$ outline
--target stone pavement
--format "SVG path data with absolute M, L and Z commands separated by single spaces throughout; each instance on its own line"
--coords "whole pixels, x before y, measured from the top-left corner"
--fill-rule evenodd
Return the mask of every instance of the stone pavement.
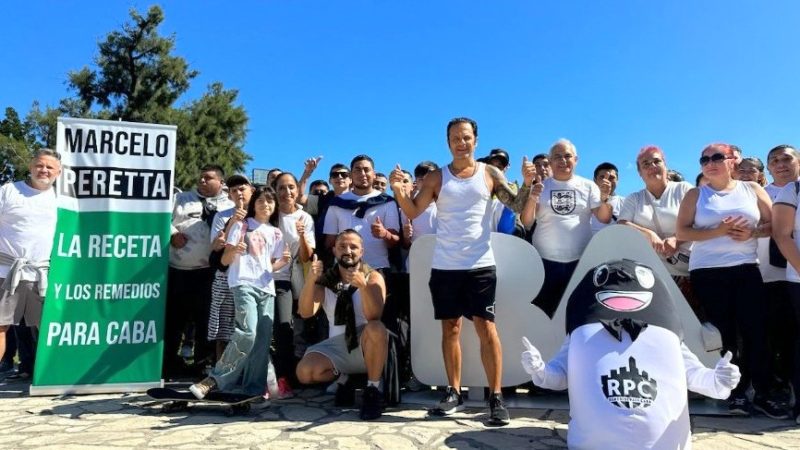
M 187 412 L 164 413 L 144 394 L 121 394 L 55 397 L 31 397 L 27 395 L 28 383 L 9 383 L 0 385 L 0 448 L 52 448 L 63 449 L 94 448 L 113 449 L 149 447 L 166 448 L 240 449 L 246 448 L 313 449 L 401 449 L 424 448 L 447 449 L 533 449 L 566 448 L 568 411 L 548 409 L 512 409 L 512 424 L 502 428 L 490 428 L 483 424 L 487 411 L 474 407 L 451 418 L 437 419 L 428 418 L 423 405 L 406 403 L 391 409 L 377 422 L 358 421 L 358 411 L 334 408 L 332 396 L 315 389 L 302 390 L 296 398 L 274 402 L 268 409 L 251 412 L 242 416 L 226 417 L 222 409 L 211 407 L 196 407 Z M 695 449 L 800 449 L 800 428 L 792 421 L 777 421 L 762 417 L 747 418 L 692 416 Z

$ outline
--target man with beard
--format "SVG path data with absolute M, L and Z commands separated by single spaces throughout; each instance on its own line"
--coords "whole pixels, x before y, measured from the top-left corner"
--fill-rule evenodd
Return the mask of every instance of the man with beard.
M 346 383 L 349 374 L 367 373 L 367 386 L 364 392 L 360 416 L 364 421 L 379 418 L 383 408 L 380 382 L 387 357 L 388 334 L 381 320 L 386 294 L 384 279 L 380 273 L 362 261 L 363 251 L 363 240 L 355 230 L 347 229 L 335 236 L 334 254 L 338 263 L 326 270 L 320 260 L 315 256 L 299 299 L 298 312 L 301 317 L 310 318 L 322 307 L 331 325 L 328 339 L 310 347 L 297 365 L 296 374 L 301 383 L 307 384 L 331 382 L 338 377 L 339 387 L 336 392 L 336 406 L 346 406 L 354 402 L 354 391 L 351 384 Z
M 327 248 L 332 248 L 337 234 L 347 229 L 353 229 L 361 235 L 364 241 L 364 260 L 374 268 L 381 270 L 390 268 L 388 249 L 397 245 L 400 240 L 399 212 L 393 198 L 374 188 L 375 175 L 373 159 L 366 155 L 358 155 L 351 161 L 350 170 L 352 181 L 352 191 L 344 193 L 332 199 L 324 223 L 325 244 Z

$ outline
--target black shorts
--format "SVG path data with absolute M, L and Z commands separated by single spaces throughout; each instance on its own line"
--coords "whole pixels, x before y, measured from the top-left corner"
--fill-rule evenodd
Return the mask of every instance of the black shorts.
M 496 271 L 495 266 L 465 270 L 448 270 L 432 269 L 429 284 L 433 300 L 434 314 L 436 320 L 456 319 L 462 316 L 472 319 L 473 315 L 494 322 L 495 314 Z

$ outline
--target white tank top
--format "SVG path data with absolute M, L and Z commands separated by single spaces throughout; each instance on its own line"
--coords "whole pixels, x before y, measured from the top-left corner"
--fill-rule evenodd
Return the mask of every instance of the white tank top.
M 325 295 L 324 299 L 323 308 L 329 323 L 329 338 L 331 338 L 345 333 L 346 329 L 346 325 L 335 325 L 335 310 L 337 301 L 337 297 L 335 293 L 329 289 L 325 288 L 324 291 Z M 352 294 L 355 317 L 355 322 L 357 327 L 364 325 L 368 322 L 364 315 L 361 298 L 359 289 Z
M 432 265 L 434 269 L 449 270 L 466 270 L 487 267 L 495 265 L 490 239 L 491 227 L 491 196 L 485 178 L 485 164 L 479 162 L 472 176 L 468 178 L 458 178 L 451 174 L 449 167 L 442 168 L 442 184 L 437 201 L 437 238 Z
M 707 185 L 700 187 L 693 227 L 697 229 L 713 229 L 726 217 L 731 216 L 743 216 L 747 221 L 749 226 L 755 227 L 760 219 L 760 212 L 758 208 L 757 197 L 748 183 L 737 181 L 733 189 L 728 192 L 719 192 Z M 689 266 L 689 270 L 704 268 L 729 267 L 751 263 L 757 263 L 757 240 L 753 238 L 743 241 L 736 241 L 728 236 L 724 236 L 702 241 L 696 241 L 693 246 Z

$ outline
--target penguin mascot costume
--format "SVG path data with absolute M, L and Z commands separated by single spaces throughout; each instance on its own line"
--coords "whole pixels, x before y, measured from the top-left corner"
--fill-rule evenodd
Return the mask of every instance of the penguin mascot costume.
M 627 259 L 606 262 L 588 271 L 570 296 L 566 308 L 566 337 L 564 343 L 552 360 L 545 364 L 538 350 L 523 336 L 523 342 L 527 350 L 522 353 L 522 364 L 536 386 L 553 390 L 569 389 L 570 417 L 567 446 L 576 449 L 691 449 L 691 438 L 687 389 L 717 399 L 727 398 L 740 379 L 739 368 L 730 363 L 730 351 L 721 359 L 714 369 L 706 368 L 683 342 L 681 322 L 674 303 L 663 281 L 655 277 L 652 268 Z

